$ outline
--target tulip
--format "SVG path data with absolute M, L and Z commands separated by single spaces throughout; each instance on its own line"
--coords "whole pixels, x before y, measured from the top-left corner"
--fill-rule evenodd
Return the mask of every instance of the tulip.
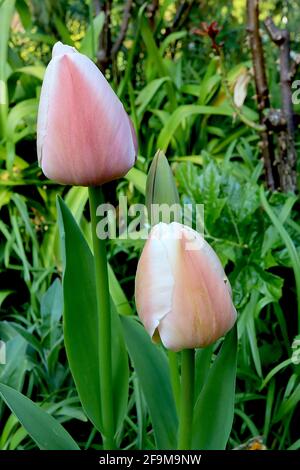
M 160 338 L 165 347 L 173 351 L 206 346 L 214 342 L 232 328 L 236 319 L 236 311 L 232 302 L 230 285 L 220 262 L 215 252 L 199 233 L 192 229 L 176 222 L 170 224 L 160 223 L 153 227 L 144 248 L 137 268 L 135 292 L 137 311 L 146 329 L 151 337 L 155 341 Z
M 53 48 L 52 59 L 47 67 L 42 87 L 38 113 L 37 140 L 38 161 L 45 175 L 49 178 L 63 184 L 90 186 L 96 186 L 120 177 L 127 173 L 134 164 L 137 150 L 136 137 L 131 122 L 120 101 L 102 74 L 93 62 L 85 56 L 77 52 L 74 48 L 58 42 Z

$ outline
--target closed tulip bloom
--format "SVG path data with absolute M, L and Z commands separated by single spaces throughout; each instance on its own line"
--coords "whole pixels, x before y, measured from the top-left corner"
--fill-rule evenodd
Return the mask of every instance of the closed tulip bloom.
M 120 177 L 127 173 L 134 164 L 136 155 L 136 137 L 131 122 L 120 101 L 100 71 L 90 59 L 79 53 L 73 48 L 59 42 L 53 47 L 52 58 L 47 67 L 42 87 L 38 114 L 37 137 L 37 147 L 39 164 L 47 177 L 61 183 L 66 184 L 88 186 L 95 186 Z
M 232 302 L 231 290 L 230 285 L 220 262 L 215 252 L 199 233 L 174 221 L 172 224 L 158 223 L 152 230 L 143 250 L 137 269 L 135 292 L 137 311 L 149 335 L 155 340 L 159 337 L 166 348 L 176 351 L 188 348 L 204 347 L 214 342 L 232 328 L 236 320 L 236 311 Z

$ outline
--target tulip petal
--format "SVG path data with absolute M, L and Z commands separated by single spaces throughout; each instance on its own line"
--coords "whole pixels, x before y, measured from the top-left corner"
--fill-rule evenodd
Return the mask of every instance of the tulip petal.
M 52 53 L 52 58 L 62 55 L 75 53 L 77 52 L 75 48 L 71 46 L 67 45 L 65 45 L 59 41 L 53 46 Z
M 152 339 L 162 319 L 171 312 L 172 304 L 172 296 L 174 285 L 174 280 L 170 264 L 163 243 L 159 240 L 152 236 L 147 241 L 137 267 L 135 296 L 137 308 L 140 318 Z M 149 263 L 149 256 L 151 256 L 151 263 Z
M 38 149 L 39 161 L 44 173 L 50 178 L 64 184 L 93 185 L 98 185 L 123 176 L 134 165 L 136 153 L 134 138 L 135 134 L 122 104 L 111 88 L 102 74 L 92 61 L 69 46 L 58 43 L 53 48 L 53 57 L 47 68 L 41 94 L 38 121 Z

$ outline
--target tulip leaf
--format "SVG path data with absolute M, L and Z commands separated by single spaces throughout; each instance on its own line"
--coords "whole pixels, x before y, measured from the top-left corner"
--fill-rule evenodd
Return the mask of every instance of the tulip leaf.
M 70 211 L 62 199 L 58 197 L 59 226 L 63 250 L 64 270 L 63 282 L 64 298 L 64 338 L 69 364 L 82 405 L 88 417 L 98 429 L 102 431 L 101 403 L 99 377 L 98 340 L 98 324 L 96 291 L 93 255 L 79 227 Z M 112 359 L 114 400 L 115 431 L 117 431 L 122 422 L 126 412 L 128 392 L 128 359 L 120 321 L 114 306 L 112 304 Z
M 150 338 L 142 326 L 133 318 L 123 316 L 121 319 L 123 327 L 128 350 L 131 358 L 145 398 L 149 411 L 153 426 L 156 443 L 158 449 L 174 449 L 176 446 L 178 422 L 174 398 L 172 392 L 167 357 L 157 346 L 153 344 Z
M 15 142 L 18 140 L 19 136 L 23 136 L 24 133 L 18 134 L 18 127 L 20 123 L 24 118 L 28 118 L 29 115 L 34 117 L 37 113 L 38 107 L 38 102 L 36 98 L 29 98 L 31 99 L 24 100 L 20 102 L 13 107 L 9 113 L 7 121 L 7 134 L 10 139 Z
M 36 443 L 41 450 L 79 450 L 79 447 L 73 439 L 60 423 L 50 415 L 21 393 L 6 385 L 0 383 L 0 395 L 7 405 L 16 416 L 31 437 Z
M 202 450 L 224 450 L 226 446 L 230 433 L 232 425 L 234 413 L 235 382 L 236 378 L 237 351 L 237 325 L 227 334 L 221 349 L 210 370 L 195 406 L 194 413 L 193 429 L 192 448 Z

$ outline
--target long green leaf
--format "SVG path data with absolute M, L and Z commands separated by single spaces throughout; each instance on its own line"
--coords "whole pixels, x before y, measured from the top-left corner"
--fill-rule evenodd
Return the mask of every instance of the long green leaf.
M 41 450 L 79 450 L 79 447 L 73 439 L 63 427 L 50 415 L 39 407 L 28 398 L 12 388 L 3 384 L 0 384 L 0 394 L 2 398 L 24 427 Z
M 158 449 L 174 449 L 176 445 L 178 421 L 171 385 L 167 359 L 165 354 L 155 345 L 151 341 L 144 329 L 134 318 L 124 317 L 121 318 L 128 350 L 130 355 L 148 407 L 152 422 L 157 446 Z
M 194 449 L 207 450 L 224 450 L 229 437 L 232 425 L 234 413 L 235 382 L 236 376 L 237 351 L 237 325 L 228 333 L 225 339 L 220 352 L 217 357 L 210 370 L 206 381 L 199 396 L 198 400 L 195 406 L 194 415 L 192 444 Z

